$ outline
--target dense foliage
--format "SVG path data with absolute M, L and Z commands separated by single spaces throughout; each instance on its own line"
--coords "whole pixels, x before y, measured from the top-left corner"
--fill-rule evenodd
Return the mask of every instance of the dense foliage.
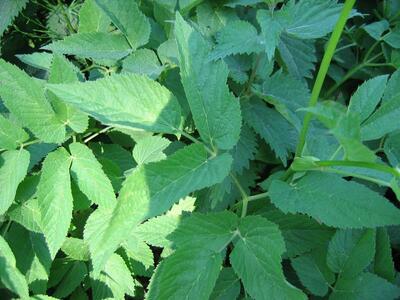
M 2 0 L 0 4 L 0 268 L 0 299 L 7 299 L 214 299 L 309 299 L 387 300 L 400 298 L 400 69 L 400 2 L 396 0 L 375 1 L 297 0 L 81 0 L 68 1 L 35 0 Z

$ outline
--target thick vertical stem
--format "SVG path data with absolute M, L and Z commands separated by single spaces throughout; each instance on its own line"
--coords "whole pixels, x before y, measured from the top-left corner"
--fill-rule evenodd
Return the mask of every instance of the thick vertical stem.
M 320 93 L 328 70 L 333 56 L 347 20 L 355 3 L 356 0 L 346 0 L 338 21 L 334 29 L 328 44 L 320 66 L 314 86 L 312 92 L 309 104 L 309 107 L 313 107 L 317 104 Z M 296 150 L 296 157 L 301 155 L 303 151 L 305 145 L 307 134 L 312 117 L 312 113 L 308 112 L 304 117 L 303 126 L 300 133 L 299 140 Z

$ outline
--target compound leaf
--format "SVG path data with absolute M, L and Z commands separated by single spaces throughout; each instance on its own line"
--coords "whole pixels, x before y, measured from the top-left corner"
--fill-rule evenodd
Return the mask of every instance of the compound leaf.
M 100 272 L 108 258 L 118 247 L 121 242 L 128 237 L 133 227 L 145 220 L 158 215 L 166 211 L 177 201 L 191 192 L 207 187 L 220 182 L 228 175 L 232 160 L 228 153 L 209 158 L 206 151 L 202 145 L 194 144 L 177 151 L 166 159 L 161 161 L 140 166 L 127 178 L 120 192 L 117 205 L 113 211 L 98 210 L 91 215 L 85 227 L 85 239 L 88 243 L 91 253 L 94 273 Z
M 240 221 L 239 228 L 239 239 L 235 244 L 234 248 L 230 256 L 230 261 L 234 270 L 241 279 L 247 292 L 252 298 L 259 299 L 275 299 L 279 298 L 296 299 L 306 299 L 306 296 L 287 281 L 284 276 L 281 264 L 281 257 L 285 250 L 285 246 L 283 238 L 277 226 L 264 218 L 257 216 L 247 216 Z
M 211 47 L 207 41 L 196 31 L 177 13 L 175 27 L 175 33 L 178 45 L 180 69 L 182 81 L 192 114 L 194 121 L 202 139 L 214 148 L 225 149 L 231 149 L 237 142 L 239 138 L 241 123 L 241 116 L 239 104 L 237 100 L 230 92 L 226 83 L 229 71 L 225 63 L 221 60 L 214 62 L 208 58 Z

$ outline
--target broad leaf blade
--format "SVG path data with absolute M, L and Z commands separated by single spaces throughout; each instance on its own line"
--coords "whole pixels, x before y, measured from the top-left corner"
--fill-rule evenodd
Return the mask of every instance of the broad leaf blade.
M 140 11 L 138 6 L 135 1 L 125 0 L 96 0 L 96 3 L 99 5 L 112 21 L 117 28 L 124 34 L 132 48 L 135 49 L 147 43 L 149 39 L 151 29 L 150 24 L 146 16 Z
M 11 121 L 0 114 L 0 147 L 7 150 L 11 150 L 15 149 L 23 143 L 29 139 L 29 135 L 20 127 Z
M 113 61 L 121 59 L 131 53 L 132 51 L 124 36 L 120 34 L 113 34 L 101 32 L 92 32 L 88 33 L 79 33 L 68 36 L 62 40 L 53 42 L 42 49 L 50 50 L 56 53 L 74 55 L 83 58 L 88 58 L 99 61 L 104 60 L 111 60 Z
M 16 265 L 16 261 L 13 253 L 9 246 L 2 236 L 0 236 L 0 281 L 4 286 L 18 295 L 23 299 L 29 298 L 29 292 L 28 285 L 22 273 L 17 269 Z
M 327 259 L 327 263 L 330 269 L 336 273 L 339 273 L 340 278 L 347 277 L 351 278 L 356 276 L 364 270 L 373 260 L 375 252 L 375 231 L 371 229 L 366 230 L 340 230 L 336 232 L 329 244 Z
M 116 200 L 113 188 L 109 179 L 104 172 L 101 165 L 97 160 L 93 153 L 86 145 L 79 143 L 72 143 L 69 147 L 71 153 L 72 161 L 71 171 L 73 179 L 74 179 L 80 189 L 89 199 L 103 208 L 111 208 L 116 204 Z
M 151 280 L 149 291 L 146 298 L 150 300 L 167 299 L 189 299 L 200 300 L 209 298 L 219 274 L 221 263 L 222 265 L 222 255 L 209 250 L 198 248 L 183 248 L 175 252 L 163 261 L 156 271 Z
M 230 55 L 247 53 L 248 54 L 255 52 L 261 52 L 263 49 L 260 42 L 256 28 L 248 22 L 244 21 L 236 21 L 230 23 L 220 31 L 217 34 L 217 45 L 212 51 L 210 55 L 210 59 L 215 60 L 223 58 Z
M 52 142 L 57 143 L 62 142 L 65 136 L 65 127 L 57 118 L 50 104 L 45 97 L 44 88 L 40 82 L 30 77 L 24 72 L 19 69 L 15 66 L 0 59 L 0 95 L 5 105 L 12 114 L 17 117 L 22 124 L 30 129 L 37 137 L 46 142 Z
M 190 217 L 184 218 L 177 228 L 169 237 L 177 248 L 187 248 L 196 247 L 212 250 L 216 252 L 221 252 L 229 243 L 237 233 L 236 231 L 238 224 L 238 219 L 236 215 L 227 211 L 215 213 L 203 214 L 194 213 Z
M 341 228 L 373 228 L 378 226 L 395 225 L 400 224 L 400 213 L 398 209 L 377 193 L 358 183 L 346 181 L 336 175 L 318 172 L 311 172 L 305 176 L 293 185 L 277 180 L 273 181 L 269 190 L 271 199 L 274 205 L 275 205 L 284 212 L 299 213 L 307 214 L 320 221 L 330 226 Z M 357 214 L 353 213 L 357 210 Z
M 67 151 L 63 148 L 59 148 L 47 156 L 43 164 L 41 176 L 37 191 L 37 197 L 41 216 L 40 225 L 44 235 L 52 257 L 54 258 L 56 254 L 62 245 L 68 232 L 72 216 L 73 201 L 71 191 L 70 175 L 69 170 L 71 162 L 71 158 Z
M 18 186 L 26 176 L 28 168 L 30 156 L 29 152 L 23 149 L 19 150 L 13 150 L 7 151 L 1 154 L 0 159 L 0 187 L 1 185 L 0 194 L 0 215 L 3 215 L 11 205 L 14 200 Z
M 241 279 L 247 292 L 252 298 L 259 299 L 276 299 L 280 298 L 293 299 L 306 299 L 306 296 L 299 290 L 287 282 L 283 274 L 281 263 L 281 257 L 285 250 L 285 246 L 283 238 L 277 226 L 262 217 L 256 216 L 248 216 L 240 221 L 239 230 L 239 235 L 240 239 L 236 242 L 234 249 L 230 255 L 230 261 L 234 270 Z
M 127 75 L 116 75 L 99 80 L 81 83 L 49 85 L 49 89 L 65 102 L 87 113 L 100 121 L 104 124 L 126 128 L 138 128 L 155 132 L 160 132 L 175 133 L 180 126 L 181 122 L 181 110 L 178 102 L 174 96 L 164 87 L 145 76 L 133 74 Z

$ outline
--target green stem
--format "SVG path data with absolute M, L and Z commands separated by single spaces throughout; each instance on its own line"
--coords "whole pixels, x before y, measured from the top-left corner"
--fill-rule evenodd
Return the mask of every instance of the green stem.
M 191 141 L 198 144 L 202 144 L 205 148 L 208 153 L 212 156 L 216 156 L 216 153 L 204 143 L 197 139 L 191 135 L 182 130 L 176 129 L 175 127 L 175 129 L 177 132 Z
M 338 21 L 334 29 L 330 39 L 328 43 L 327 48 L 323 57 L 312 92 L 309 104 L 309 107 L 313 107 L 317 104 L 320 93 L 333 56 L 346 22 L 356 1 L 354 0 L 346 0 Z M 313 116 L 311 112 L 307 112 L 304 118 L 303 125 L 300 134 L 299 140 L 296 151 L 296 156 L 300 156 L 303 151 L 305 144 L 306 139 L 309 126 Z
M 112 126 L 111 126 L 104 128 L 101 130 L 91 135 L 85 139 L 84 139 L 83 143 L 85 144 L 87 143 L 96 137 L 110 130 L 111 128 L 112 130 Z
M 379 171 L 390 174 L 398 178 L 400 178 L 400 172 L 397 170 L 391 167 L 384 165 L 376 163 L 369 162 L 355 161 L 315 161 L 314 164 L 320 167 L 344 166 L 347 167 L 357 167 L 376 170 Z
M 11 225 L 12 221 L 13 220 L 9 219 L 6 225 L 3 230 L 1 235 L 4 237 L 6 236 L 9 229 Z
M 241 218 L 243 218 L 246 216 L 247 212 L 248 204 L 249 200 L 249 196 L 247 194 L 244 190 L 237 178 L 231 173 L 230 175 L 232 179 L 239 191 L 242 197 L 242 201 L 243 203 L 242 207 Z
M 262 199 L 269 197 L 268 191 L 263 193 L 257 194 L 256 195 L 248 196 L 247 197 L 248 202 L 254 201 Z M 243 199 L 239 201 L 232 207 L 235 209 L 240 205 L 242 205 L 243 201 Z

